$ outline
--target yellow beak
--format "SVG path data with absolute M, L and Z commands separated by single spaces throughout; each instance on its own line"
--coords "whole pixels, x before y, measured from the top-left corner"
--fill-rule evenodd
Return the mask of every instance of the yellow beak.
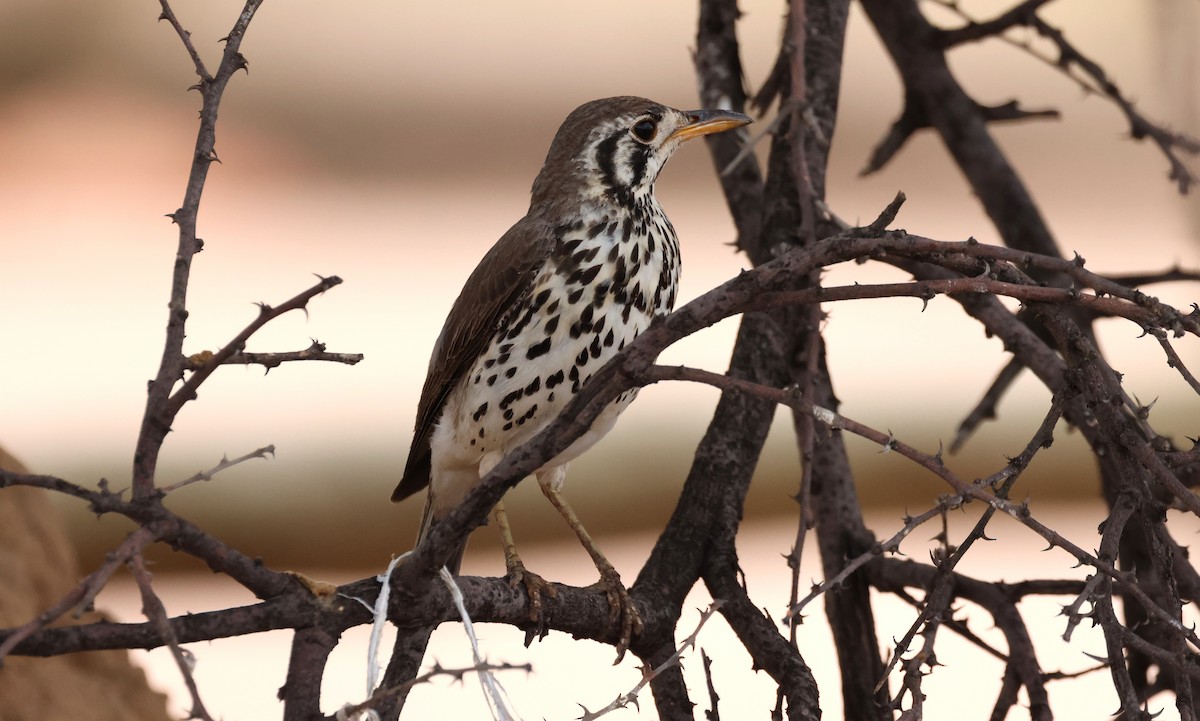
M 691 122 L 676 129 L 668 139 L 683 141 L 704 135 L 721 132 L 746 125 L 754 121 L 747 116 L 736 112 L 724 110 L 696 110 L 684 112 Z

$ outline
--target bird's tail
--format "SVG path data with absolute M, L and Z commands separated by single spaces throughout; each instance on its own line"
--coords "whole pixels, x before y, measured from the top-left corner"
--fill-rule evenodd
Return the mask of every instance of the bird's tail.
M 433 527 L 440 519 L 435 519 L 432 510 L 432 504 L 427 501 L 423 513 L 416 541 L 417 545 L 423 542 Z M 461 564 L 469 539 L 466 538 L 456 547 L 444 565 L 452 575 L 459 575 Z

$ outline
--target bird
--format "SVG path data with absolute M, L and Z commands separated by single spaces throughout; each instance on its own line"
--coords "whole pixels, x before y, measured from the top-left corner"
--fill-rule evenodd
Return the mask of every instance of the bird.
M 680 255 L 676 233 L 654 194 L 655 180 L 670 157 L 685 140 L 750 124 L 748 116 L 722 109 L 681 111 L 641 97 L 624 96 L 588 101 L 569 114 L 556 133 L 542 167 L 532 185 L 528 212 L 491 247 L 465 282 L 434 345 L 416 413 L 413 439 L 402 478 L 391 497 L 396 503 L 425 489 L 427 494 L 417 543 L 506 456 L 553 420 L 595 372 L 675 305 L 680 272 Z M 573 530 L 596 565 L 615 620 L 621 621 L 618 662 L 642 622 L 617 572 L 598 549 L 561 492 L 568 464 L 604 436 L 636 395 L 635 388 L 614 399 L 580 438 L 534 473 L 543 492 Z M 516 553 L 502 503 L 492 513 L 501 531 L 510 582 L 527 586 L 533 616 L 540 616 L 541 594 L 554 595 L 554 587 L 526 569 Z M 457 575 L 465 547 L 465 540 L 445 565 Z

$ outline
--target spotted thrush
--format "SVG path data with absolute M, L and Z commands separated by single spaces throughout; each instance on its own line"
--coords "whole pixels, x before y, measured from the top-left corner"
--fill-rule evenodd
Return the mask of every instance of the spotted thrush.
M 723 110 L 679 111 L 642 98 L 616 97 L 585 103 L 570 114 L 559 129 L 533 186 L 528 213 L 498 240 L 468 278 L 434 346 L 417 413 L 414 436 L 404 475 L 391 497 L 395 502 L 429 488 L 418 542 L 504 457 L 555 418 L 593 373 L 675 305 L 681 261 L 675 232 L 654 194 L 655 180 L 669 157 L 685 140 L 749 124 L 747 116 Z M 611 605 L 622 626 L 619 656 L 641 623 L 618 574 L 597 548 L 560 492 L 568 464 L 606 434 L 637 393 L 631 389 L 614 400 L 579 439 L 536 472 L 541 489 L 578 536 L 595 563 Z M 497 518 L 503 534 L 510 578 L 527 586 L 534 611 L 540 616 L 540 594 L 554 588 L 525 570 L 513 548 L 502 507 L 497 507 Z M 446 564 L 456 573 L 466 544 Z

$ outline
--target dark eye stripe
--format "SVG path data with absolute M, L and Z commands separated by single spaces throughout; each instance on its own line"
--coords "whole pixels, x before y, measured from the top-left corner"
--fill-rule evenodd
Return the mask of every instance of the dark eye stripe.
M 645 177 L 649 159 L 653 151 L 652 147 L 633 141 L 626 130 L 611 133 L 596 145 L 595 156 L 596 166 L 600 172 L 602 184 L 607 192 L 616 198 L 628 197 L 632 190 L 641 184 Z M 630 182 L 626 185 L 620 181 L 617 171 L 618 153 L 628 150 L 626 161 L 630 164 Z
M 625 131 L 618 131 L 610 135 L 596 145 L 596 163 L 601 173 L 603 184 L 609 192 L 615 194 L 619 192 L 617 182 L 615 163 L 615 158 L 620 138 L 625 135 Z
M 651 150 L 650 146 L 642 145 L 635 145 L 632 150 L 630 159 L 631 167 L 631 179 L 630 184 L 631 188 L 637 187 L 641 182 L 645 173 L 648 160 Z

